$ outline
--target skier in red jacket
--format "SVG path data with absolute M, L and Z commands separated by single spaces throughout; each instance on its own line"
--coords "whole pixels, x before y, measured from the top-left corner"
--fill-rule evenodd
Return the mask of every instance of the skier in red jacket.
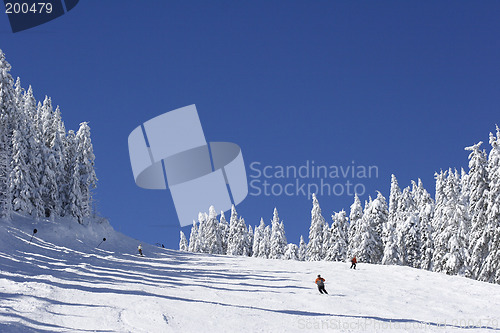
M 325 279 L 323 279 L 319 274 L 317 278 L 315 281 L 316 285 L 317 284 L 319 292 L 322 294 L 324 294 L 322 293 L 328 294 L 328 293 L 325 289 L 324 283 Z

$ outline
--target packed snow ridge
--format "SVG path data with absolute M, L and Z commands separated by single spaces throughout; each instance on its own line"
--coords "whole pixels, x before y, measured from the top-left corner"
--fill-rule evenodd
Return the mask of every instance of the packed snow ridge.
M 462 329 L 468 332 L 500 332 L 500 286 L 464 278 L 398 266 L 359 264 L 357 270 L 350 270 L 347 264 L 339 262 L 306 262 L 192 253 L 164 249 L 143 243 L 144 258 L 137 254 L 138 241 L 114 231 L 107 221 L 92 220 L 83 225 L 71 220 L 33 220 L 14 215 L 12 221 L 0 220 L 0 332 L 262 332 L 303 332 L 311 330 L 345 332 L 365 331 L 370 332 L 394 331 L 399 332 L 448 332 Z M 320 295 L 313 281 L 319 273 L 325 279 L 328 295 Z

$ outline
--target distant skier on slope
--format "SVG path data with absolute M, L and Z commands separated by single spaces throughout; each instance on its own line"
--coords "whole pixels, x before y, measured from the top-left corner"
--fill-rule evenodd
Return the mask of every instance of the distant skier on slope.
M 322 293 L 328 294 L 328 293 L 325 289 L 324 283 L 325 279 L 323 279 L 319 274 L 317 278 L 315 281 L 316 285 L 317 284 L 319 292 L 322 294 L 324 294 Z
M 351 261 L 352 264 L 350 268 L 352 269 L 356 269 L 356 265 L 357 261 L 356 257 L 354 256 Z
M 142 244 L 139 244 L 138 249 L 139 254 L 142 256 L 143 256 L 142 248 Z

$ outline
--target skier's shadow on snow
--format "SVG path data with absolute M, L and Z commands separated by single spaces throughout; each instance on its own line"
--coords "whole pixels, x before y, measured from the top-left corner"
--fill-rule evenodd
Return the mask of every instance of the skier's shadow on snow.
M 9 306 L 4 306 L 1 308 L 9 310 L 9 312 L 3 312 L 2 316 L 11 320 L 6 322 L 0 322 L 0 332 L 29 332 L 50 333 L 58 330 L 71 331 L 72 327 L 67 327 L 35 320 L 24 315 L 17 310 Z M 85 304 L 78 304 L 61 302 L 41 297 L 29 296 L 39 300 L 46 301 L 52 304 L 59 305 L 81 306 L 100 307 L 102 306 L 97 306 Z M 24 295 L 18 294 L 12 294 L 0 293 L 0 299 L 14 299 L 17 297 L 25 297 Z M 79 331 L 86 332 L 114 332 L 110 330 L 87 330 L 79 328 Z M 28 323 L 37 327 L 36 330 L 29 327 L 24 323 Z M 54 311 L 53 313 L 57 315 Z
M 93 256 L 87 259 L 84 266 L 75 266 L 68 254 L 64 255 L 63 266 L 59 262 L 53 263 L 54 259 L 49 257 L 37 257 L 26 258 L 27 255 L 34 255 L 21 251 L 15 251 L 11 255 L 1 259 L 2 264 L 28 276 L 52 275 L 54 271 L 58 271 L 62 280 L 76 282 L 91 282 L 110 283 L 113 287 L 117 285 L 117 280 L 129 280 L 152 286 L 156 286 L 160 283 L 166 287 L 177 288 L 188 286 L 197 286 L 215 290 L 221 290 L 235 292 L 268 292 L 279 293 L 278 289 L 309 289 L 288 283 L 283 283 L 291 279 L 268 276 L 254 272 L 211 271 L 201 268 L 195 270 L 188 267 L 179 270 L 179 266 L 175 260 L 167 260 L 168 267 L 156 268 L 148 267 L 148 274 L 140 273 L 144 266 L 143 262 L 135 262 L 109 261 L 107 257 Z M 206 278 L 223 279 L 228 281 L 227 286 L 215 286 L 206 284 Z M 183 277 L 191 277 L 191 283 L 184 283 L 178 280 Z M 278 285 L 269 285 L 272 281 L 281 283 Z M 17 277 L 5 277 L 17 281 Z M 259 280 L 267 282 L 260 285 Z M 17 266 L 13 265 L 13 261 L 18 262 Z M 243 282 L 249 280 L 255 283 Z M 72 270 L 66 270 L 69 266 Z M 77 259 L 81 257 L 76 255 Z M 4 277 L 1 273 L 0 277 Z

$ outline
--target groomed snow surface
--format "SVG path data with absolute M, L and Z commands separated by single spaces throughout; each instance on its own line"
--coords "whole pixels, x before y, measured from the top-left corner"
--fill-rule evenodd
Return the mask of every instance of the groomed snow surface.
M 66 220 L 55 221 L 34 221 L 16 215 L 12 222 L 0 221 L 0 332 L 387 332 L 500 332 L 500 286 L 455 276 L 449 276 L 406 267 L 358 264 L 358 271 L 350 270 L 348 264 L 331 262 L 304 262 L 198 254 L 175 251 L 142 244 L 145 258 L 136 254 L 140 242 L 117 232 L 106 222 L 91 222 L 85 226 Z M 325 278 L 328 295 L 320 295 L 313 282 L 319 273 Z M 34 227 L 39 231 L 29 244 Z M 103 236 L 108 239 L 96 249 Z

